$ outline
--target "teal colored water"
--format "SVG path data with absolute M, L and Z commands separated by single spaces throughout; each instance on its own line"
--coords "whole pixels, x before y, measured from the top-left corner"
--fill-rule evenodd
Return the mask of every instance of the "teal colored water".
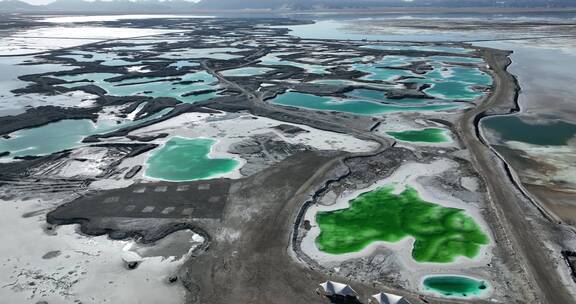
M 381 67 L 371 64 L 355 64 L 352 69 L 371 74 L 365 76 L 359 79 L 366 80 L 391 81 L 395 80 L 400 77 L 405 76 L 416 76 L 415 74 L 407 70 L 389 69 Z
M 121 57 L 117 53 L 111 52 L 106 53 L 102 53 L 83 51 L 75 51 L 74 54 L 68 55 L 62 55 L 58 57 L 60 57 L 73 59 L 77 62 L 93 62 L 100 61 L 102 65 L 115 66 L 136 65 L 140 62 L 132 62 L 124 60 L 117 57 Z
M 419 104 L 424 105 L 428 103 L 430 99 L 405 98 L 399 99 L 389 99 L 383 91 L 366 89 L 357 89 L 345 94 L 352 98 L 369 100 L 370 101 L 391 104 Z
M 287 65 L 296 67 L 301 68 L 305 70 L 309 73 L 320 74 L 328 74 L 327 67 L 319 65 L 307 64 L 285 60 L 277 56 L 287 55 L 283 53 L 270 53 L 260 59 L 260 64 L 265 65 Z
M 287 92 L 271 100 L 272 103 L 305 108 L 316 110 L 331 111 L 335 111 L 351 113 L 362 115 L 372 115 L 390 112 L 407 111 L 422 111 L 443 110 L 452 109 L 458 107 L 457 105 L 440 105 L 410 106 L 387 105 L 360 99 L 355 99 L 337 100 L 337 99 L 296 92 Z
M 447 130 L 442 129 L 438 128 L 428 128 L 420 130 L 409 130 L 393 132 L 387 132 L 387 134 L 397 139 L 398 140 L 412 142 L 440 143 L 445 142 L 449 142 L 450 138 L 447 134 Z
M 56 77 L 66 81 L 80 81 L 87 80 L 86 82 L 82 82 L 70 84 L 60 85 L 67 87 L 73 87 L 83 85 L 90 84 L 91 82 L 96 84 L 105 83 L 105 80 L 111 78 L 121 76 L 121 74 L 109 73 L 84 73 L 86 74 L 66 75 Z
M 397 67 L 404 66 L 413 62 L 418 61 L 424 61 L 424 59 L 420 57 L 412 57 L 397 55 L 388 55 L 386 56 L 385 56 L 380 60 L 375 63 L 377 66 L 382 67 Z
M 185 67 L 195 67 L 200 65 L 199 63 L 186 60 L 181 60 L 170 64 L 168 67 L 176 67 L 177 70 L 181 69 Z
M 483 95 L 483 93 L 471 90 L 469 85 L 461 82 L 451 81 L 443 82 L 435 83 L 432 87 L 423 91 L 436 98 L 444 99 L 461 100 L 473 100 Z
M 418 77 L 405 80 L 402 82 L 412 82 L 432 84 L 432 87 L 424 91 L 435 98 L 449 100 L 473 100 L 483 95 L 485 93 L 472 90 L 472 86 L 487 86 L 492 84 L 492 78 L 477 67 L 463 67 L 447 66 L 445 61 L 454 58 L 458 59 L 461 58 L 463 62 L 484 62 L 479 58 L 469 58 L 445 56 L 434 56 L 426 58 L 398 56 L 386 56 L 375 64 L 356 64 L 352 65 L 352 69 L 371 74 L 361 78 L 362 80 L 381 81 L 394 81 L 401 77 Z M 423 75 L 418 75 L 406 70 L 390 69 L 385 67 L 397 67 L 404 66 L 415 61 L 427 61 L 434 69 Z
M 232 76 L 241 77 L 252 76 L 261 75 L 273 70 L 274 69 L 267 68 L 247 67 L 243 67 L 245 68 L 241 68 L 223 71 L 221 74 L 224 76 Z
M 8 151 L 12 153 L 8 157 L 23 156 L 31 156 L 45 155 L 60 151 L 77 147 L 81 145 L 81 140 L 90 135 L 110 132 L 115 130 L 144 122 L 161 116 L 171 110 L 166 109 L 144 119 L 133 121 L 127 120 L 119 124 L 112 121 L 101 121 L 94 123 L 90 120 L 86 119 L 78 120 L 64 120 L 47 124 L 43 126 L 18 131 L 11 134 L 11 138 L 7 139 L 0 139 L 0 152 Z
M 218 96 L 217 92 L 213 92 L 197 95 L 183 96 L 184 94 L 201 90 L 211 90 L 217 88 L 217 79 L 205 71 L 190 73 L 180 77 L 181 81 L 159 81 L 167 78 L 158 77 L 145 77 L 112 83 L 105 80 L 119 75 L 120 74 L 100 73 L 92 73 L 68 76 L 59 76 L 59 78 L 69 81 L 77 81 L 86 79 L 92 82 L 81 82 L 61 85 L 65 87 L 72 88 L 84 85 L 91 84 L 97 85 L 106 91 L 109 95 L 120 96 L 126 96 L 141 95 L 153 97 L 173 97 L 185 103 L 192 103 L 209 99 Z M 157 82 L 140 83 L 138 82 L 157 81 Z M 194 82 L 182 84 L 178 82 Z
M 180 137 L 173 137 L 161 148 L 152 153 L 147 162 L 146 175 L 150 177 L 174 182 L 207 179 L 231 172 L 239 165 L 238 161 L 233 159 L 219 158 L 210 158 L 209 155 L 211 148 L 215 141 L 211 139 L 197 138 L 193 139 Z
M 309 82 L 312 83 L 316 84 L 335 85 L 354 85 L 367 87 L 381 89 L 387 89 L 392 88 L 395 86 L 391 84 L 381 83 L 376 83 L 366 82 L 356 81 L 337 79 L 323 79 L 321 80 L 316 80 Z
M 483 59 L 479 58 L 468 57 L 450 56 L 432 56 L 427 58 L 430 60 L 439 61 L 440 61 L 448 63 L 452 62 L 453 63 L 475 63 L 479 64 L 484 62 Z
M 568 142 L 576 137 L 576 124 L 574 124 L 558 120 L 553 121 L 548 124 L 529 124 L 524 121 L 518 116 L 497 116 L 487 118 L 482 120 L 482 126 L 498 133 L 504 141 L 518 141 L 536 145 L 548 145 L 553 146 L 566 145 Z
M 10 139 L 4 139 L 0 140 L 0 151 L 10 151 L 12 156 L 44 155 L 63 150 L 79 145 L 81 140 L 85 137 L 95 132 L 98 128 L 91 120 L 63 120 L 58 122 L 48 124 L 44 126 L 15 132 Z
M 437 63 L 433 64 L 434 70 L 427 73 L 423 79 L 409 79 L 404 82 L 412 82 L 432 84 L 432 87 L 425 90 L 425 92 L 436 98 L 454 100 L 473 100 L 484 95 L 482 91 L 473 91 L 472 86 L 488 86 L 492 84 L 492 79 L 489 75 L 474 67 L 446 67 Z
M 488 284 L 484 281 L 462 276 L 448 275 L 446 276 L 430 276 L 425 278 L 422 283 L 425 290 L 429 291 L 448 297 L 464 297 L 462 298 L 479 296 L 486 292 L 489 288 Z
M 472 52 L 474 50 L 463 48 L 457 47 L 435 46 L 428 46 L 406 45 L 367 45 L 362 47 L 365 48 L 381 50 L 388 50 L 407 51 L 414 50 L 412 51 L 435 52 L 440 52 L 460 54 L 467 54 Z

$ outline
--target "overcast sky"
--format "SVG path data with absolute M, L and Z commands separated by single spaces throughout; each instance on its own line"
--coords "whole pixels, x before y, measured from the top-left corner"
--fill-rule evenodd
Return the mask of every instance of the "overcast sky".
M 36 5 L 41 4 L 46 4 L 54 1 L 56 0 L 20 0 L 28 3 Z M 1 3 L 3 0 L 0 0 L 0 4 Z M 191 0 L 193 2 L 197 0 Z M 87 0 L 89 1 L 91 0 Z
M 52 0 L 20 0 L 31 4 L 46 4 L 54 1 Z

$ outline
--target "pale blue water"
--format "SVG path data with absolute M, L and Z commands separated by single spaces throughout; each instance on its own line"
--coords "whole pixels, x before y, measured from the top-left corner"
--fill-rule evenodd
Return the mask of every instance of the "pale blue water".
M 164 53 L 156 57 L 158 58 L 175 59 L 198 59 L 202 58 L 211 59 L 228 60 L 230 59 L 241 58 L 242 56 L 234 54 L 228 54 L 236 52 L 243 51 L 246 49 L 241 49 L 229 47 L 224 47 L 220 48 L 210 48 L 188 49 L 184 49 L 177 51 L 173 51 Z
M 191 61 L 185 60 L 181 60 L 170 64 L 168 67 L 176 67 L 177 69 L 181 69 L 185 67 L 195 67 L 200 65 L 199 63 Z
M 83 82 L 60 85 L 69 88 L 79 87 L 83 85 L 92 84 L 99 86 L 106 91 L 109 95 L 120 96 L 129 96 L 140 95 L 154 97 L 173 97 L 185 103 L 192 103 L 209 99 L 218 96 L 217 92 L 203 94 L 183 97 L 182 95 L 193 91 L 213 89 L 217 89 L 217 79 L 205 71 L 185 74 L 187 75 L 180 76 L 181 81 L 195 81 L 194 83 L 188 84 L 178 84 L 179 81 L 172 82 L 164 81 L 137 84 L 138 82 L 158 80 L 166 79 L 161 77 L 143 77 L 112 83 L 105 80 L 121 75 L 120 74 L 100 73 L 93 73 L 69 76 L 59 76 L 58 78 L 69 81 L 77 81 L 87 79 L 93 82 Z
M 401 105 L 405 104 L 412 105 L 419 105 L 417 104 L 424 105 L 433 102 L 431 99 L 404 98 L 400 99 L 390 99 L 386 97 L 385 92 L 377 90 L 361 89 L 356 89 L 348 93 L 345 94 L 354 99 L 361 99 L 376 102 L 382 102 L 390 104 L 397 104 Z
M 324 39 L 347 40 L 360 40 L 365 39 L 369 40 L 396 41 L 455 41 L 471 39 L 478 39 L 481 37 L 472 34 L 468 35 L 461 33 L 438 32 L 431 34 L 418 34 L 412 33 L 401 35 L 387 35 L 385 34 L 375 35 L 371 33 L 355 33 L 349 32 L 348 24 L 344 22 L 336 20 L 321 20 L 314 24 L 287 26 L 280 26 L 291 30 L 290 35 L 308 39 Z
M 296 67 L 301 68 L 305 70 L 309 73 L 320 74 L 328 74 L 327 67 L 319 65 L 307 64 L 285 60 L 277 56 L 284 55 L 283 53 L 270 53 L 260 59 L 260 64 L 265 65 L 287 65 Z
M 12 153 L 8 157 L 18 156 L 41 155 L 45 155 L 60 151 L 77 147 L 82 145 L 81 141 L 87 136 L 97 134 L 106 133 L 157 118 L 169 112 L 172 109 L 165 109 L 144 119 L 134 121 L 130 120 L 125 120 L 119 124 L 112 121 L 99 121 L 95 123 L 88 119 L 74 120 L 64 120 L 47 124 L 39 127 L 21 130 L 12 133 L 10 139 L 0 139 L 0 152 L 8 151 Z
M 366 80 L 392 81 L 393 81 L 400 77 L 405 76 L 418 76 L 407 70 L 388 69 L 372 64 L 353 64 L 353 69 L 361 72 L 370 73 L 370 75 L 365 76 L 359 79 Z
M 467 54 L 473 52 L 473 50 L 464 48 L 456 47 L 434 46 L 428 46 L 406 45 L 367 45 L 362 47 L 367 48 L 381 50 L 390 50 L 407 51 L 412 50 L 416 51 L 433 52 L 442 52 L 460 54 Z
M 105 53 L 82 51 L 74 51 L 74 54 L 58 56 L 64 58 L 69 58 L 74 60 L 77 62 L 92 62 L 101 61 L 100 65 L 115 66 L 120 66 L 137 65 L 141 62 L 132 62 L 124 60 L 116 53 L 112 52 Z
M 232 76 L 239 77 L 254 76 L 261 75 L 273 70 L 274 69 L 267 68 L 247 67 L 243 67 L 245 68 L 241 68 L 229 70 L 227 70 L 220 73 L 224 76 Z
M 431 56 L 426 58 L 428 59 L 426 60 L 431 60 L 433 61 L 451 63 L 449 62 L 458 63 L 473 63 L 480 64 L 484 62 L 482 58 L 465 57 L 451 56 Z
M 374 102 L 368 100 L 356 99 L 351 99 L 339 100 L 334 98 L 328 97 L 317 96 L 310 94 L 289 91 L 274 98 L 270 102 L 283 105 L 305 108 L 314 110 L 331 111 L 335 111 L 351 113 L 362 115 L 373 115 L 391 112 L 406 111 L 422 111 L 445 110 L 457 108 L 458 105 L 443 104 L 408 107 L 410 106 L 387 105 Z

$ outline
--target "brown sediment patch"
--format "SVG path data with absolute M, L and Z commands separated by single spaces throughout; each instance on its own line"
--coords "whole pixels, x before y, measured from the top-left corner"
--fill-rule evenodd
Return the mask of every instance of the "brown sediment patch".
M 529 184 L 525 184 L 525 187 L 541 202 L 549 209 L 557 215 L 563 220 L 565 224 L 576 225 L 576 192 L 564 191 L 552 188 L 548 186 Z

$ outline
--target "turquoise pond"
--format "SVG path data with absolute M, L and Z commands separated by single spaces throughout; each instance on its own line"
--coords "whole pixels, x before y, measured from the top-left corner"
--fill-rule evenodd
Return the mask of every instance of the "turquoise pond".
M 212 147 L 216 141 L 212 139 L 200 138 L 193 138 L 173 137 L 163 146 L 152 153 L 147 161 L 146 176 L 157 179 L 177 182 L 213 178 L 234 171 L 240 163 L 236 160 L 231 158 L 211 158 L 209 155 Z
M 483 127 L 495 132 L 500 136 L 503 141 L 517 141 L 535 145 L 541 145 L 558 146 L 565 145 L 576 137 L 576 124 L 569 123 L 564 121 L 558 120 L 551 121 L 546 124 L 527 123 L 518 116 L 497 116 L 485 118 L 481 122 Z M 525 119 L 531 120 L 530 116 Z
M 61 55 L 58 57 L 72 59 L 78 62 L 100 62 L 101 65 L 114 66 L 119 66 L 136 65 L 141 63 L 138 61 L 128 61 L 121 58 L 117 53 L 111 52 L 106 53 L 102 53 L 83 51 L 75 51 L 74 54 L 65 55 Z
M 305 108 L 314 110 L 331 111 L 335 111 L 351 113 L 362 115 L 373 115 L 391 112 L 406 111 L 422 111 L 445 110 L 457 108 L 459 105 L 444 104 L 417 106 L 411 106 L 391 105 L 383 104 L 367 100 L 357 99 L 337 99 L 330 97 L 317 96 L 315 95 L 289 91 L 272 99 L 271 102 L 277 104 Z
M 127 96 L 140 95 L 154 97 L 173 97 L 185 103 L 192 103 L 209 99 L 217 96 L 218 92 L 212 92 L 195 95 L 183 96 L 188 93 L 204 90 L 213 90 L 218 88 L 217 79 L 205 71 L 193 72 L 181 76 L 167 78 L 159 77 L 152 77 L 133 78 L 126 80 L 112 83 L 107 80 L 114 77 L 121 76 L 120 74 L 100 73 L 93 73 L 65 76 L 58 76 L 58 78 L 71 82 L 76 80 L 77 82 L 60 85 L 69 88 L 75 88 L 81 86 L 93 84 L 98 86 L 106 91 L 109 95 L 120 96 Z M 180 78 L 180 80 L 175 80 L 175 78 Z
M 394 87 L 393 80 L 402 83 L 419 83 L 431 85 L 423 91 L 434 99 L 403 98 L 399 99 L 389 99 L 382 91 L 367 89 L 356 89 L 346 94 L 347 98 L 341 99 L 330 97 L 318 96 L 290 91 L 271 99 L 272 103 L 292 106 L 316 110 L 345 112 L 363 115 L 373 115 L 390 112 L 407 111 L 422 111 L 445 110 L 466 107 L 463 103 L 454 103 L 455 100 L 462 101 L 472 101 L 481 97 L 486 93 L 474 87 L 486 87 L 492 85 L 492 78 L 476 66 L 468 66 L 454 65 L 449 63 L 460 57 L 444 56 L 434 56 L 427 58 L 412 58 L 401 56 L 386 56 L 380 60 L 373 63 L 352 64 L 351 69 L 363 72 L 368 74 L 357 81 L 332 79 L 328 80 L 317 80 L 313 82 L 317 84 L 338 85 L 357 85 L 362 83 L 358 81 L 371 81 L 376 83 L 368 85 L 376 89 L 378 81 L 383 86 Z M 426 59 L 432 70 L 424 74 L 416 74 L 408 70 L 389 68 L 403 66 L 414 61 L 421 61 Z M 468 63 L 481 63 L 483 59 L 475 58 L 465 58 L 461 60 Z M 400 81 L 400 77 L 411 77 Z
M 385 92 L 379 90 L 365 89 L 356 89 L 352 91 L 345 94 L 353 99 L 361 99 L 378 103 L 390 104 L 405 105 L 426 105 L 435 101 L 428 99 L 408 98 L 396 99 L 391 99 L 387 98 Z
M 200 64 L 196 62 L 187 60 L 179 60 L 168 65 L 168 67 L 174 67 L 179 70 L 185 67 L 195 67 L 200 66 Z
M 326 70 L 330 67 L 319 65 L 301 63 L 283 59 L 278 56 L 287 55 L 284 53 L 270 53 L 260 59 L 260 65 L 267 65 L 271 66 L 278 65 L 285 65 L 297 67 L 303 69 L 309 73 L 320 74 L 326 74 L 330 73 Z
M 412 51 L 434 52 L 441 52 L 459 54 L 468 54 L 474 51 L 473 50 L 459 47 L 439 46 L 430 46 L 408 45 L 393 45 L 387 44 L 389 45 L 367 45 L 362 47 L 365 48 L 381 50 L 387 50 L 392 51 L 396 50 L 401 51 L 407 51 L 414 50 Z
M 449 100 L 458 100 L 471 101 L 483 96 L 484 93 L 473 89 L 474 86 L 490 86 L 492 83 L 492 78 L 477 67 L 453 66 L 449 64 L 457 59 L 469 63 L 483 63 L 482 59 L 478 58 L 471 58 L 444 56 L 434 56 L 426 58 L 413 58 L 401 56 L 385 56 L 382 60 L 368 64 L 356 64 L 352 65 L 352 69 L 369 74 L 360 78 L 360 80 L 379 81 L 395 81 L 402 77 L 411 77 L 401 82 L 408 83 L 425 83 L 432 86 L 424 91 L 435 98 Z M 392 69 L 389 67 L 397 67 L 404 66 L 415 61 L 426 61 L 434 69 L 422 75 L 416 74 L 408 70 Z
M 8 157 L 21 156 L 32 156 L 45 155 L 60 151 L 77 147 L 83 144 L 80 142 L 86 137 L 92 135 L 106 133 L 159 117 L 171 110 L 166 109 L 144 119 L 134 121 L 130 120 L 126 120 L 119 124 L 112 121 L 100 121 L 95 123 L 88 119 L 74 120 L 63 120 L 47 124 L 39 127 L 21 130 L 10 134 L 11 138 L 7 139 L 0 139 L 0 152 L 8 151 L 11 153 Z
M 464 298 L 481 296 L 489 289 L 489 285 L 484 281 L 462 276 L 450 275 L 444 276 L 429 276 L 424 279 L 422 283 L 424 290 L 443 296 L 448 297 Z

